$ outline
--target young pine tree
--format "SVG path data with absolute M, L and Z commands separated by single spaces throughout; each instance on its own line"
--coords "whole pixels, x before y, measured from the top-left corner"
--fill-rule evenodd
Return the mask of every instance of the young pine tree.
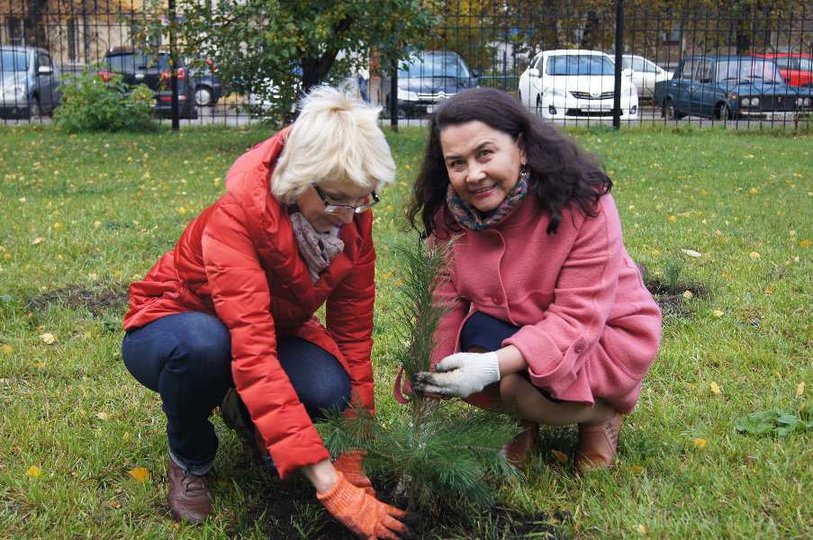
M 410 394 L 407 405 L 384 417 L 374 418 L 362 410 L 356 410 L 354 415 L 333 416 L 322 431 L 328 448 L 335 454 L 354 448 L 366 450 L 365 467 L 370 474 L 395 486 L 395 497 L 405 498 L 409 509 L 435 515 L 453 509 L 461 511 L 466 508 L 490 506 L 493 502 L 496 481 L 513 477 L 517 473 L 501 452 L 502 445 L 518 432 L 516 424 L 507 418 L 461 406 L 457 400 L 440 400 L 415 392 Z M 434 333 L 445 309 L 433 301 L 433 291 L 446 277 L 445 267 L 450 245 L 431 248 L 417 244 L 396 246 L 401 272 L 401 284 L 397 300 L 397 350 L 395 356 L 407 377 L 430 369 Z

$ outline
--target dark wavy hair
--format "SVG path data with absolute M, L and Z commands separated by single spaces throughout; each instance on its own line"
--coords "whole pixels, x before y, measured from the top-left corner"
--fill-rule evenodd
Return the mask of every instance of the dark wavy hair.
M 595 217 L 598 200 L 612 189 L 612 181 L 593 156 L 583 151 L 572 141 L 531 113 L 513 97 L 503 91 L 490 88 L 478 88 L 461 92 L 442 103 L 431 117 L 429 138 L 421 168 L 413 188 L 412 198 L 407 211 L 408 222 L 417 230 L 416 217 L 420 216 L 424 236 L 431 234 L 437 228 L 436 215 L 442 208 L 444 225 L 451 231 L 459 231 L 460 227 L 454 220 L 445 203 L 449 180 L 440 141 L 441 132 L 445 127 L 478 121 L 512 137 L 526 151 L 529 173 L 529 191 L 543 209 L 550 212 L 551 218 L 547 233 L 553 235 L 561 221 L 563 209 L 572 204 L 588 216 Z

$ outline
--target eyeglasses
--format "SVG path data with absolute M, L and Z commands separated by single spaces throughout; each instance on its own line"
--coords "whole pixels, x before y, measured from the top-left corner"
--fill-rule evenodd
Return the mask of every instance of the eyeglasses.
M 324 208 L 325 212 L 335 214 L 350 211 L 356 214 L 362 213 L 368 210 L 380 202 L 380 198 L 374 191 L 364 197 L 356 200 L 357 204 L 348 204 L 338 203 L 329 199 L 329 198 L 316 184 L 312 184 L 312 186 L 324 204 Z

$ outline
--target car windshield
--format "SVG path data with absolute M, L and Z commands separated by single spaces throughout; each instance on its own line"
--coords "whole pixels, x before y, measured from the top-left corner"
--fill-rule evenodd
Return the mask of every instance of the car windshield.
M 744 81 L 777 82 L 784 82 L 776 65 L 771 60 L 751 59 L 743 59 L 724 61 L 717 62 L 717 79 L 721 81 L 730 80 Z
M 548 60 L 546 71 L 547 75 L 562 76 L 589 75 L 595 76 L 608 75 L 614 75 L 614 63 L 607 57 L 600 55 L 560 55 L 553 56 Z
M 6 73 L 27 71 L 28 67 L 28 56 L 24 51 L 2 50 L 0 53 L 0 68 Z
M 440 77 L 446 77 L 469 78 L 470 74 L 466 66 L 458 56 L 449 54 L 440 55 L 438 54 L 428 54 L 420 56 L 414 56 L 410 61 L 406 68 L 399 69 L 398 74 L 398 78 L 417 78 Z

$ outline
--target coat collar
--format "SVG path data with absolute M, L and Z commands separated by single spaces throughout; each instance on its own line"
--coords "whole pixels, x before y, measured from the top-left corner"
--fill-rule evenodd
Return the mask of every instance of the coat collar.
M 306 264 L 299 255 L 288 210 L 270 192 L 270 181 L 274 166 L 282 151 L 290 128 L 285 128 L 273 137 L 258 145 L 238 159 L 227 174 L 226 184 L 228 192 L 244 210 L 244 221 L 266 272 L 275 274 L 282 287 L 291 291 L 305 309 L 315 311 L 335 287 L 354 268 L 362 240 L 362 231 L 369 229 L 370 212 L 357 215 L 353 221 L 341 227 L 340 236 L 345 244 L 344 251 L 335 257 L 316 283 L 312 282 Z

